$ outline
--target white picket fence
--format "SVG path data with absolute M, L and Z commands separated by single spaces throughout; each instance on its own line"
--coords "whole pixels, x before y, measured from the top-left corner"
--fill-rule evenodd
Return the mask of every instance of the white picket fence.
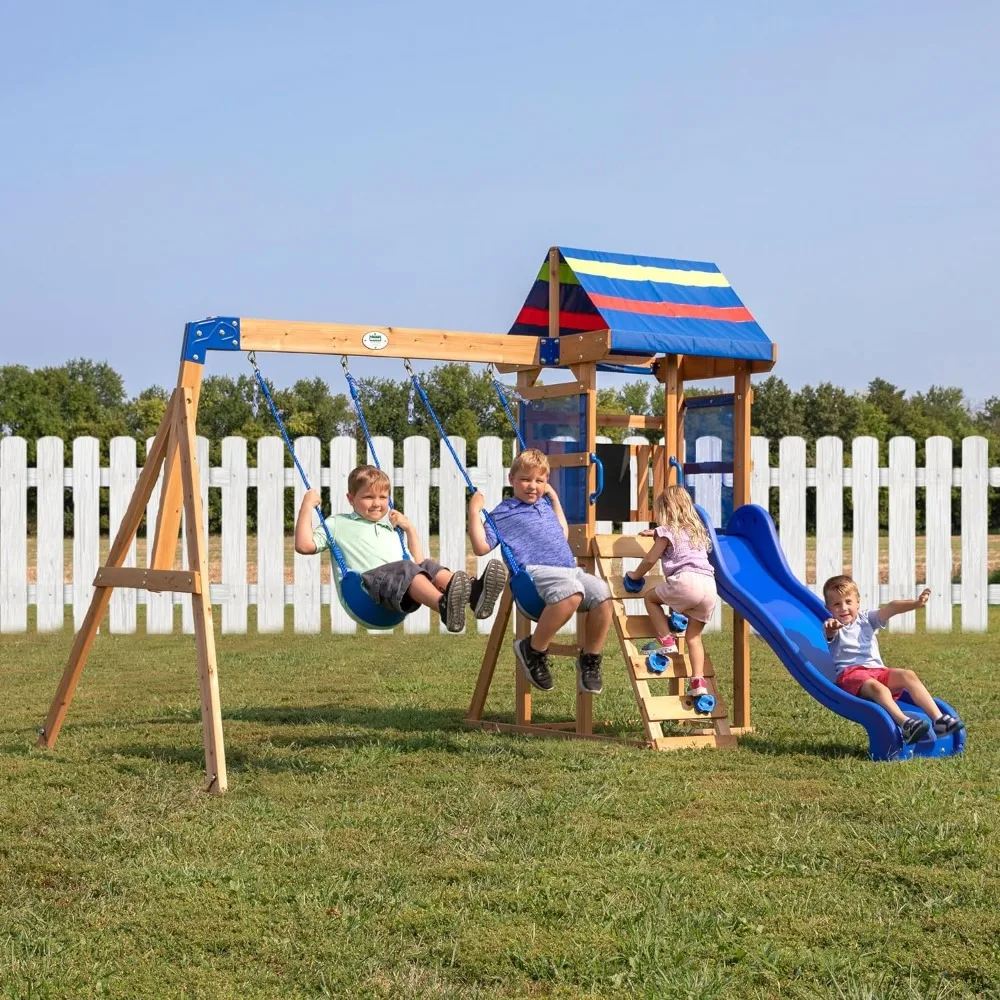
M 888 468 L 879 468 L 877 439 L 864 437 L 852 441 L 850 466 L 845 467 L 842 441 L 826 437 L 817 442 L 815 468 L 806 466 L 806 442 L 800 437 L 781 439 L 779 466 L 770 467 L 766 439 L 753 438 L 752 501 L 771 508 L 771 490 L 777 487 L 781 542 L 794 573 L 806 580 L 806 490 L 816 489 L 817 523 L 815 569 L 808 581 L 812 586 L 843 569 L 843 498 L 845 488 L 853 495 L 852 569 L 866 605 L 915 594 L 925 583 L 933 589 L 925 620 L 929 630 L 951 630 L 953 605 L 960 605 L 962 630 L 986 630 L 989 604 L 1000 604 L 1000 585 L 988 585 L 988 489 L 1000 486 L 1000 468 L 988 468 L 986 439 L 976 436 L 962 440 L 962 467 L 952 468 L 952 439 L 935 437 L 926 441 L 926 467 L 916 468 L 914 440 L 897 437 L 890 442 Z M 35 468 L 27 465 L 27 441 L 17 437 L 0 437 L 0 632 L 26 631 L 29 606 L 35 606 L 35 626 L 40 632 L 61 629 L 69 606 L 77 628 L 86 611 L 99 561 L 101 490 L 108 489 L 107 509 L 113 535 L 139 474 L 135 442 L 128 437 L 111 440 L 109 467 L 101 467 L 98 439 L 84 436 L 73 441 L 71 466 L 65 466 L 62 439 L 40 438 Z M 220 582 L 210 584 L 212 602 L 221 606 L 222 632 L 246 632 L 249 606 L 255 606 L 258 632 L 283 631 L 287 605 L 292 605 L 294 632 L 319 632 L 326 606 L 333 633 L 353 633 L 357 627 L 339 605 L 334 588 L 321 580 L 322 559 L 293 555 L 292 582 L 285 582 L 284 491 L 294 489 L 296 510 L 304 490 L 294 469 L 284 467 L 283 442 L 276 436 L 257 441 L 256 467 L 249 467 L 247 441 L 233 436 L 222 441 L 221 466 L 209 468 L 207 439 L 197 439 L 206 517 L 208 490 L 221 490 L 222 525 Z M 412 436 L 404 441 L 402 468 L 386 467 L 396 486 L 403 489 L 403 507 L 428 547 L 430 495 L 437 488 L 440 502 L 439 560 L 447 567 L 466 565 L 465 484 L 447 454 L 441 468 L 432 468 L 430 440 Z M 180 606 L 181 630 L 193 631 L 190 596 L 115 590 L 108 625 L 112 633 L 135 633 L 143 605 L 147 633 L 172 633 L 175 629 L 175 604 Z M 331 441 L 329 465 L 321 467 L 319 439 L 305 436 L 294 443 L 311 482 L 329 488 L 334 511 L 346 511 L 346 479 L 357 451 L 354 438 L 341 437 Z M 485 437 L 478 440 L 478 465 L 468 471 L 491 507 L 500 501 L 506 480 L 500 437 Z M 729 475 L 692 476 L 698 499 L 718 521 L 723 485 L 732 485 Z M 888 583 L 880 584 L 878 509 L 881 489 L 889 490 Z M 256 583 L 248 582 L 247 489 L 257 489 Z M 28 582 L 27 491 L 37 491 L 37 532 L 34 582 Z M 916 579 L 916 529 L 917 489 L 926 511 L 926 580 Z M 952 487 L 961 489 L 960 583 L 953 583 Z M 66 580 L 62 497 L 71 489 L 74 515 L 70 581 Z M 429 633 L 431 614 L 423 608 L 406 619 L 405 632 Z M 706 461 L 719 458 L 720 440 L 706 437 L 697 443 L 696 459 Z M 381 458 L 393 456 L 393 441 L 377 437 L 374 444 Z M 894 629 L 913 631 L 914 614 L 892 620 Z M 159 489 L 149 501 L 148 521 L 155 523 Z M 467 442 L 454 436 L 451 442 L 464 461 Z M 480 632 L 488 632 L 492 621 L 478 622 Z M 638 532 L 643 526 L 627 524 L 626 532 Z M 125 564 L 135 565 L 134 545 Z

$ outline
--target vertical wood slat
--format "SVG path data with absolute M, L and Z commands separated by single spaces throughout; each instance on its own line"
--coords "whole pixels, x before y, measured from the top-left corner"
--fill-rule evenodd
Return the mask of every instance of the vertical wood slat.
M 210 565 L 209 537 L 209 507 L 208 502 L 209 480 L 209 442 L 204 436 L 195 436 L 195 450 L 199 482 L 200 508 L 202 516 L 202 532 L 206 547 L 205 551 L 206 565 Z M 182 633 L 187 634 L 195 634 L 195 614 L 191 594 L 174 595 L 175 604 L 179 601 L 181 610 Z M 181 533 L 181 566 L 185 569 L 189 568 L 189 555 L 187 515 L 186 510 L 182 510 Z M 210 586 L 210 573 L 206 575 Z
M 926 585 L 932 590 L 926 613 L 927 629 L 934 631 L 952 631 L 952 601 L 951 592 L 952 570 L 952 518 L 951 507 L 953 451 L 951 439 L 941 436 L 934 436 L 927 439 L 925 446 L 926 466 L 925 490 L 926 534 Z
M 907 437 L 893 437 L 889 443 L 889 513 L 888 580 L 890 600 L 901 599 L 913 599 L 916 595 L 915 547 L 916 529 L 916 452 L 914 439 Z M 910 633 L 915 632 L 916 612 L 908 612 L 891 618 L 888 624 L 890 631 Z
M 170 634 L 173 630 L 173 615 L 172 594 L 163 592 L 141 592 L 140 601 L 144 595 L 146 610 L 146 634 Z M 146 513 L 146 566 L 152 566 L 153 546 L 157 518 L 165 470 L 161 468 L 147 504 Z M 154 438 L 149 438 L 146 443 L 147 460 Z
M 806 447 L 804 438 L 793 436 L 782 438 L 779 448 L 780 473 L 779 520 L 780 541 L 790 568 L 800 581 L 806 582 Z
M 0 438 L 0 633 L 23 632 L 27 630 L 27 442 L 23 437 L 8 436 Z
M 722 516 L 722 475 L 718 473 L 708 473 L 692 477 L 696 480 L 695 489 L 697 501 L 707 511 L 715 526 L 721 526 Z M 722 440 L 714 436 L 704 436 L 697 439 L 695 446 L 695 462 L 720 462 L 722 458 Z M 705 632 L 715 632 L 721 630 L 721 600 L 716 605 L 711 619 L 706 625 Z
M 752 466 L 750 480 L 750 502 L 761 507 L 770 512 L 770 482 L 769 443 L 767 438 L 754 436 L 751 439 L 751 458 Z
M 357 445 L 355 439 L 345 436 L 339 436 L 330 443 L 330 464 L 331 482 L 327 509 L 333 515 L 349 513 L 352 509 L 347 499 L 349 474 L 356 465 Z M 331 581 L 330 597 L 331 619 L 331 630 L 338 634 L 354 634 L 359 626 L 349 615 L 340 601 L 335 581 L 337 569 L 334 561 L 329 553 L 323 553 L 323 560 Z M 373 442 L 379 456 L 382 467 L 392 482 L 393 468 L 393 444 L 390 438 L 376 437 Z M 385 634 L 376 630 L 369 630 L 372 635 Z
M 37 440 L 37 471 L 36 514 L 37 522 L 36 562 L 36 621 L 39 632 L 48 632 L 63 629 L 65 622 L 65 592 L 64 588 L 65 568 L 64 541 L 65 522 L 64 517 L 64 441 L 60 438 L 49 436 Z
M 247 441 L 243 438 L 227 437 L 222 441 L 221 458 L 225 484 L 222 488 L 222 582 L 226 595 L 222 603 L 222 615 L 221 630 L 223 634 L 244 634 L 247 629 L 247 481 Z
M 294 598 L 293 625 L 295 633 L 314 634 L 321 630 L 321 571 L 322 561 L 315 555 L 303 555 L 295 552 L 293 563 L 294 567 Z M 295 453 L 312 487 L 319 490 L 321 479 L 321 448 L 319 439 L 313 436 L 297 438 L 294 442 Z M 305 491 L 305 487 L 300 476 L 296 475 L 294 508 L 296 512 L 300 509 Z M 313 515 L 313 526 L 318 528 L 320 512 Z M 329 559 L 331 554 L 324 552 L 322 557 Z
M 873 437 L 854 438 L 852 453 L 853 542 L 852 551 L 852 575 L 858 586 L 863 610 L 879 606 L 879 441 Z
M 843 573 L 844 566 L 843 549 L 843 442 L 838 438 L 826 436 L 816 440 L 816 593 L 822 597 L 822 586 L 827 579 Z
M 637 509 L 638 499 L 639 479 L 636 455 L 629 458 L 630 472 L 630 505 L 633 510 Z M 629 598 L 622 603 L 627 615 L 645 615 L 645 605 L 642 599 Z M 622 533 L 626 535 L 636 535 L 648 526 L 638 522 L 627 522 L 622 525 Z M 634 558 L 627 558 L 622 560 L 622 573 L 637 568 L 641 560 Z M 622 440 L 625 445 L 645 444 L 645 438 L 634 435 L 628 435 Z M 561 631 L 575 630 L 575 623 L 570 622 Z
M 984 632 L 988 627 L 987 586 L 988 560 L 988 517 L 987 500 L 988 478 L 988 443 L 985 437 L 965 437 L 962 444 L 961 492 L 961 626 L 963 631 Z
M 477 450 L 477 467 L 483 480 L 479 488 L 485 498 L 485 510 L 491 510 L 501 502 L 504 482 L 502 450 L 502 439 L 494 436 L 485 436 L 478 439 Z M 499 558 L 499 549 L 494 549 L 490 554 L 477 558 L 477 576 L 481 574 L 490 559 Z M 489 620 L 477 621 L 477 628 L 480 634 L 485 634 L 491 631 L 492 626 Z
M 465 482 L 450 456 L 443 447 L 441 451 L 439 489 L 439 533 L 440 549 L 438 559 L 441 564 L 452 571 L 466 570 L 466 492 Z M 466 463 L 466 443 L 463 437 L 449 436 L 449 440 L 462 463 Z M 493 615 L 484 621 L 491 629 L 496 616 L 496 608 Z M 439 622 L 439 631 L 447 631 L 443 622 Z
M 74 630 L 79 629 L 86 614 L 93 591 L 92 582 L 99 567 L 100 469 L 99 439 L 89 436 L 75 438 L 73 448 L 73 500 L 74 522 L 73 557 L 73 602 Z
M 282 438 L 268 435 L 257 440 L 257 560 L 257 629 L 259 633 L 283 632 L 285 615 L 284 578 L 285 489 L 284 482 L 284 461 L 285 449 Z
M 116 437 L 111 440 L 109 450 L 109 537 L 115 538 L 137 482 L 137 452 L 135 439 L 130 437 Z M 136 630 L 136 617 L 137 595 L 135 588 L 117 586 L 112 593 L 109 609 L 109 631 L 114 634 L 133 634 Z M 128 567 L 135 567 L 136 545 L 133 537 L 122 565 Z
M 421 542 L 425 558 L 429 551 L 429 538 L 430 440 L 424 437 L 410 436 L 404 440 L 403 450 L 404 460 L 403 476 L 404 500 L 404 513 L 413 526 Z M 408 615 L 404 621 L 404 634 L 426 634 L 430 632 L 430 609 L 423 607 Z

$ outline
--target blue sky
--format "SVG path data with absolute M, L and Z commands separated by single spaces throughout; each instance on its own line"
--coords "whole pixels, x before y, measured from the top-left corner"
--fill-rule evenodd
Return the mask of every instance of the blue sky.
M 961 385 L 974 401 L 1000 393 L 1000 338 L 992 296 L 1000 253 L 999 5 L 994 2 L 678 3 L 287 3 L 60 4 L 40 2 L 6 6 L 0 24 L 0 344 L 0 362 L 41 366 L 80 356 L 109 361 L 124 375 L 129 392 L 174 381 L 183 322 L 212 314 L 503 331 L 515 317 L 548 245 L 556 244 L 717 262 L 779 349 L 777 373 L 796 386 L 825 379 L 856 389 L 878 374 L 912 391 L 936 384 Z M 337 359 L 274 357 L 266 371 L 280 385 L 318 372 L 340 389 Z M 210 372 L 244 371 L 242 356 L 214 355 Z M 402 374 L 397 362 L 357 361 L 356 372 Z

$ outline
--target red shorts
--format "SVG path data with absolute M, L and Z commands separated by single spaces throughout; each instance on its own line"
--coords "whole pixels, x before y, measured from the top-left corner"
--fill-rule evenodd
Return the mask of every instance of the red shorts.
M 837 686 L 860 698 L 860 687 L 868 680 L 875 680 L 888 687 L 889 677 L 889 669 L 882 666 L 854 666 L 846 669 L 839 674 L 836 679 Z M 894 699 L 898 700 L 903 691 L 893 692 Z

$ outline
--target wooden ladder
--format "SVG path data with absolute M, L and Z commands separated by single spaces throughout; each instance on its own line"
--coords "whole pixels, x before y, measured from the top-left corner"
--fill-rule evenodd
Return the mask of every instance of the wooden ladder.
M 678 637 L 678 652 L 672 655 L 665 671 L 659 674 L 648 671 L 645 653 L 640 652 L 636 640 L 657 638 L 648 615 L 626 615 L 623 600 L 641 598 L 643 593 L 633 594 L 626 591 L 622 582 L 622 572 L 613 568 L 613 561 L 628 557 L 643 558 L 653 543 L 653 539 L 626 535 L 596 535 L 592 541 L 597 571 L 610 586 L 614 605 L 613 622 L 649 744 L 657 750 L 693 748 L 735 748 L 738 738 L 731 732 L 727 708 L 717 688 L 714 667 L 706 652 L 705 672 L 708 691 L 715 696 L 716 704 L 710 713 L 698 712 L 684 691 L 686 678 L 691 675 L 684 637 Z M 681 735 L 663 735 L 664 722 L 673 723 L 686 731 Z M 653 590 L 663 577 L 647 576 L 644 592 Z M 660 689 L 656 694 L 651 689 L 651 682 Z

